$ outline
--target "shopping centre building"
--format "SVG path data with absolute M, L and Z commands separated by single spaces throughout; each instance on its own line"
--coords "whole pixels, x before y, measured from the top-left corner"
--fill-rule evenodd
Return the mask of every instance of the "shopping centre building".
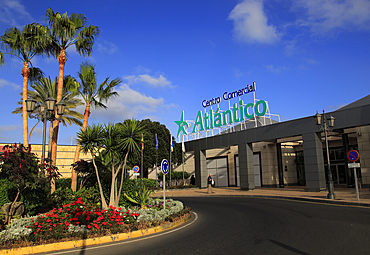
M 176 171 L 186 171 L 196 176 L 196 185 L 202 188 L 206 188 L 208 175 L 212 174 L 216 186 L 236 186 L 250 191 L 256 187 L 283 187 L 287 185 L 305 185 L 308 191 L 321 191 L 326 189 L 327 184 L 328 164 L 325 140 L 325 132 L 316 124 L 314 114 L 313 116 L 282 122 L 272 121 L 266 124 L 266 115 L 261 114 L 245 121 L 253 124 L 249 126 L 242 122 L 225 131 L 215 135 L 191 140 L 185 142 L 185 164 L 175 168 Z M 370 187 L 370 95 L 335 111 L 326 113 L 326 118 L 335 117 L 334 126 L 328 130 L 327 135 L 330 168 L 334 184 L 351 187 L 355 184 L 353 168 L 348 168 L 349 161 L 347 155 L 349 151 L 356 150 L 359 154 L 359 158 L 356 162 L 361 164 L 356 173 L 362 187 Z M 195 122 L 199 129 L 206 127 L 204 116 L 200 116 Z M 177 121 L 180 130 L 185 131 L 180 122 L 187 126 L 182 116 L 181 121 Z M 235 108 L 234 113 L 231 107 L 231 114 L 240 112 Z

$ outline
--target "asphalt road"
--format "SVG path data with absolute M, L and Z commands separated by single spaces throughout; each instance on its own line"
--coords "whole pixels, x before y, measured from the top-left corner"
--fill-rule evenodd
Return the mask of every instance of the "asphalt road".
M 370 208 L 353 207 L 263 198 L 235 197 L 183 197 L 178 199 L 190 206 L 195 214 L 194 220 L 178 229 L 152 236 L 112 244 L 90 247 L 80 250 L 51 253 L 50 254 L 147 254 L 226 254 L 230 255 L 239 254 L 370 254 Z

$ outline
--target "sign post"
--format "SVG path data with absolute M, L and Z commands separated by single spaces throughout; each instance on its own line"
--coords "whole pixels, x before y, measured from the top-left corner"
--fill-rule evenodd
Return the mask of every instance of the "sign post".
M 353 168 L 354 172 L 355 182 L 356 191 L 357 201 L 359 201 L 358 183 L 357 178 L 357 172 L 356 167 L 360 167 L 360 163 L 352 163 L 359 159 L 359 153 L 355 150 L 350 150 L 347 155 L 349 161 L 353 162 L 351 163 L 349 163 L 348 166 L 349 168 Z
M 134 166 L 133 168 L 134 174 L 132 174 L 136 177 L 134 178 L 137 179 L 137 176 L 140 174 L 138 173 L 140 169 L 138 166 Z
M 169 165 L 167 160 L 165 159 L 163 159 L 161 163 L 161 170 L 163 174 L 163 210 L 165 210 L 165 200 L 166 202 L 165 197 L 165 175 L 168 173 L 169 169 Z

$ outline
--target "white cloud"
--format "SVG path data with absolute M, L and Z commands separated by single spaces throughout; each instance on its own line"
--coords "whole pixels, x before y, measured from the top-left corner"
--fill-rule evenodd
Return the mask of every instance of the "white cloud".
M 101 122 L 119 122 L 124 120 L 128 118 L 135 118 L 139 119 L 148 117 L 149 116 L 154 116 L 158 112 L 160 112 L 167 108 L 172 106 L 165 105 L 163 98 L 154 98 L 141 93 L 130 88 L 128 84 L 124 84 L 118 89 L 117 94 L 118 92 L 119 96 L 110 102 L 106 104 L 108 108 L 107 110 L 102 109 L 96 110 L 92 110 L 91 118 L 94 122 L 94 120 Z
M 277 66 L 269 65 L 265 65 L 266 69 L 272 73 L 279 74 L 283 71 L 285 71 L 289 70 L 289 68 L 284 66 Z
M 162 75 L 159 75 L 159 77 L 154 77 L 147 74 L 143 74 L 139 75 L 135 75 L 127 76 L 124 78 L 128 80 L 128 84 L 143 83 L 145 83 L 152 86 L 157 88 L 162 87 L 173 87 L 171 82 L 167 80 L 167 78 Z
M 314 34 L 323 34 L 334 29 L 350 29 L 354 28 L 359 29 L 370 29 L 370 1 L 366 0 L 344 0 L 340 1 L 336 0 L 299 0 L 294 2 L 294 11 L 301 7 L 306 13 L 306 17 L 298 21 L 299 25 L 309 27 Z
M 268 20 L 263 10 L 263 0 L 244 0 L 244 1 L 236 5 L 229 15 L 229 19 L 234 20 L 234 35 L 238 40 L 250 43 L 265 43 L 269 44 L 279 40 L 280 36 L 273 25 L 268 25 Z
M 25 24 L 30 23 L 34 21 L 31 15 L 26 11 L 25 6 L 20 3 L 20 1 L 16 0 L 2 0 L 0 4 L 1 4 L 0 13 L 0 22 L 4 23 L 11 26 L 15 26 L 19 28 L 24 26 Z M 22 24 L 19 23 L 21 22 Z
M 9 86 L 15 89 L 16 90 L 20 90 L 21 88 L 21 86 L 16 84 L 12 82 L 10 82 L 1 78 L 0 79 L 0 88 L 7 86 Z
M 118 51 L 118 47 L 113 43 L 105 40 L 102 41 L 97 43 L 97 50 L 103 52 L 105 52 L 109 54 L 112 54 Z
M 18 129 L 19 128 L 15 125 L 0 125 L 0 132 L 9 131 L 13 131 Z

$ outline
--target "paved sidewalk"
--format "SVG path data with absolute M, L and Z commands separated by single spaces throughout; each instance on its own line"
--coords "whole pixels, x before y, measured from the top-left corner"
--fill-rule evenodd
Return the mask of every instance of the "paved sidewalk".
M 363 206 L 370 207 L 370 193 L 369 188 L 359 188 L 359 201 L 357 201 L 356 190 L 355 188 L 350 188 L 338 186 L 334 186 L 334 192 L 336 196 L 336 199 L 326 199 L 328 191 L 316 192 L 306 192 L 304 186 L 287 186 L 283 188 L 263 188 L 257 187 L 256 189 L 248 191 L 242 190 L 238 187 L 217 187 L 213 188 L 214 193 L 210 194 L 207 194 L 207 189 L 200 189 L 196 188 L 188 189 L 166 189 L 166 198 L 187 196 L 191 197 L 202 196 L 242 196 L 263 197 L 284 198 L 305 201 L 311 201 L 325 203 L 329 203 L 347 205 Z M 157 191 L 151 196 L 156 197 L 163 196 L 163 191 Z

